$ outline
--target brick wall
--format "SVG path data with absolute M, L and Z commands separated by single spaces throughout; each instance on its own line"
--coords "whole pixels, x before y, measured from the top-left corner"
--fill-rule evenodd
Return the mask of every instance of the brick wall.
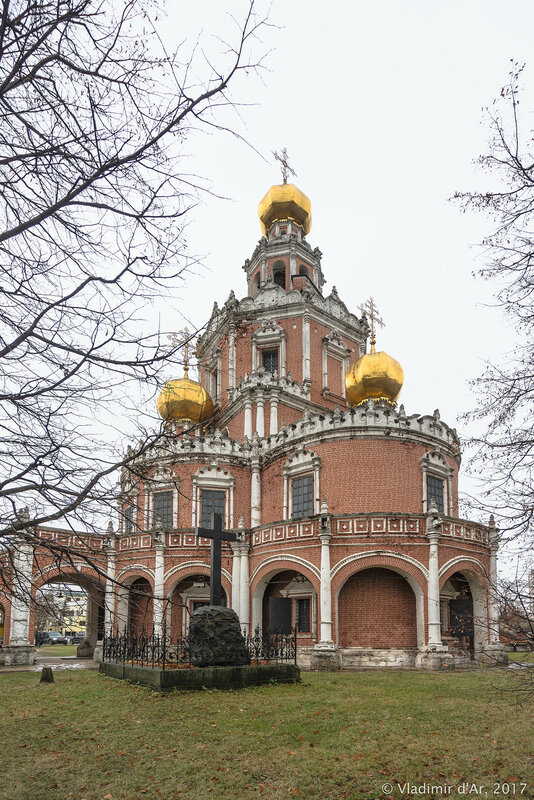
M 338 608 L 339 642 L 344 647 L 404 648 L 417 646 L 415 596 L 410 586 L 403 577 L 391 571 L 378 568 L 372 568 L 357 573 L 348 579 L 340 591 Z

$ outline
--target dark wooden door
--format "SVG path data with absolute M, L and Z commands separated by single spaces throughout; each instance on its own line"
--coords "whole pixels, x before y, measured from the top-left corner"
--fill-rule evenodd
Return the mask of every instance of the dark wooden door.
M 269 630 L 272 632 L 289 633 L 291 629 L 291 601 L 289 598 L 275 597 L 269 597 Z

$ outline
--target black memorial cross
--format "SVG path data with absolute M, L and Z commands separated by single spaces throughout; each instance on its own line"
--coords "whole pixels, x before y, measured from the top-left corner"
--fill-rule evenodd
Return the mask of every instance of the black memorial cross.
M 215 606 L 221 606 L 221 596 L 222 548 L 221 546 L 223 541 L 236 541 L 237 537 L 233 532 L 223 530 L 222 521 L 222 515 L 217 513 L 211 513 L 211 529 L 207 528 L 197 527 L 195 530 L 197 536 L 211 539 L 211 557 L 210 580 L 210 605 Z

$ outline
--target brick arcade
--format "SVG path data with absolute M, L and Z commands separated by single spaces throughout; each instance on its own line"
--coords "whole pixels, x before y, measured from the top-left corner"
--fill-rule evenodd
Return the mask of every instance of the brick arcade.
M 143 626 L 175 635 L 186 633 L 190 611 L 209 600 L 209 540 L 195 537 L 194 527 L 208 524 L 212 510 L 223 514 L 224 526 L 237 532 L 237 541 L 223 544 L 222 575 L 224 601 L 236 611 L 244 629 L 297 627 L 300 665 L 321 669 L 364 666 L 437 668 L 499 658 L 498 609 L 491 590 L 496 584 L 497 535 L 495 527 L 458 518 L 459 439 L 438 414 L 411 414 L 395 402 L 403 380 L 401 366 L 385 353 L 376 353 L 369 315 L 351 313 L 334 288 L 325 296 L 320 250 L 307 242 L 311 221 L 309 200 L 292 183 L 272 187 L 259 205 L 263 236 L 245 264 L 246 295 L 239 301 L 233 291 L 221 308 L 216 305 L 199 343 L 199 384 L 186 377 L 168 381 L 157 403 L 168 433 L 152 451 L 137 458 L 134 471 L 123 470 L 118 529 L 90 539 L 64 531 L 43 529 L 38 535 L 67 543 L 74 555 L 68 571 L 39 553 L 19 552 L 30 593 L 54 578 L 80 583 L 90 590 L 87 636 L 94 646 L 104 631 Z M 33 643 L 33 612 L 24 602 L 4 600 L 4 650 L 17 654 Z M 75 552 L 89 546 L 100 569 L 92 570 Z

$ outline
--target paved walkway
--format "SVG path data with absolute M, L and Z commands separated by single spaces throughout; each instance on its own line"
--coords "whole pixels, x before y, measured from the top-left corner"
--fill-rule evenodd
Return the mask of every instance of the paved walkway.
M 60 657 L 41 655 L 37 651 L 37 662 L 33 665 L 0 666 L 0 676 L 3 674 L 21 672 L 40 672 L 44 666 L 51 667 L 54 671 L 61 670 L 98 670 L 99 665 L 90 658 L 81 659 L 73 656 Z

